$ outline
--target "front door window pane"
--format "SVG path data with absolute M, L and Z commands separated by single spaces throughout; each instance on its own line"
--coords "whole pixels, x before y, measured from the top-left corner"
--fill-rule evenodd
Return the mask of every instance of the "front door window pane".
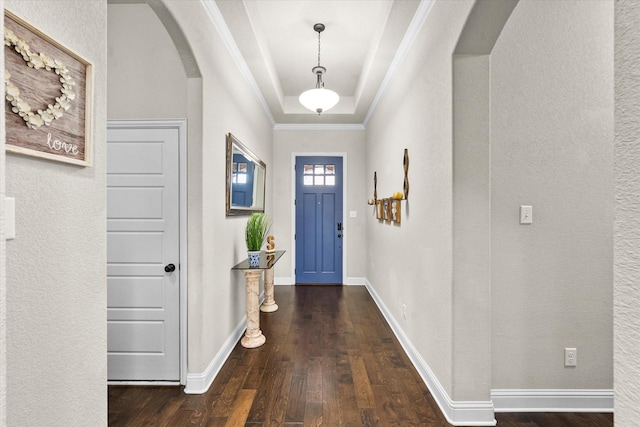
M 314 185 L 317 186 L 332 186 L 336 185 L 336 169 L 334 164 L 330 164 L 326 165 L 322 164 L 318 164 L 314 165 L 303 165 L 303 185 L 308 186 Z

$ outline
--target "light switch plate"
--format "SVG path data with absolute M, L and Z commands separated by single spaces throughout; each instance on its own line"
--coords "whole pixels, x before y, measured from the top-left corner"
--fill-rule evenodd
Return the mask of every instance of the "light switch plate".
M 520 224 L 532 224 L 532 206 L 520 206 Z
M 350 217 L 352 218 L 356 218 L 357 216 L 357 211 L 350 211 Z
M 10 240 L 15 239 L 15 198 L 6 197 L 4 207 L 5 205 L 5 239 Z

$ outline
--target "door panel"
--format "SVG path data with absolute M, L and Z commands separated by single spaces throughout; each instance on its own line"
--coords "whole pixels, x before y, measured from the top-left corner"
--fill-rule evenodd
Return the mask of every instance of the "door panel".
M 164 280 L 160 277 L 110 277 L 108 280 L 108 306 L 112 308 L 126 308 L 131 309 L 135 308 L 158 309 L 163 308 L 164 302 Z
M 342 157 L 314 156 L 296 157 L 296 283 L 342 283 L 342 235 L 343 231 L 338 229 L 338 224 L 342 224 L 342 196 L 343 192 L 342 163 Z
M 179 131 L 175 128 L 126 128 L 110 127 L 108 131 L 107 152 L 107 214 L 108 376 L 109 380 L 150 381 L 180 381 L 180 294 L 178 269 L 168 273 L 163 268 L 169 263 L 179 266 Z
M 163 234 L 160 232 L 110 232 L 108 235 L 108 245 L 107 254 L 109 263 L 117 263 L 152 264 L 161 265 L 163 262 Z M 132 266 L 131 270 L 136 268 Z
M 159 188 L 124 188 L 108 188 L 107 195 L 110 203 L 107 209 L 107 214 L 110 219 L 162 219 L 163 205 L 163 189 Z
M 111 352 L 141 352 L 162 354 L 164 347 L 163 336 L 164 338 L 164 324 L 160 321 L 111 321 L 108 331 L 108 341 Z M 129 339 L 132 335 L 137 339 L 134 340 Z
M 329 242 L 321 245 L 322 251 L 322 272 L 336 271 L 338 267 L 336 257 L 336 245 L 332 244 L 336 234 L 338 221 L 335 214 L 336 206 L 335 193 L 330 193 L 328 194 L 322 194 L 322 204 L 321 227 L 320 236 L 328 236 Z M 342 281 L 340 276 L 338 282 Z

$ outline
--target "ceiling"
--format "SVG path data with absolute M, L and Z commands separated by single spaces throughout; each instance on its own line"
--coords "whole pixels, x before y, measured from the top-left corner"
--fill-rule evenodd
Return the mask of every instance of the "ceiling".
M 384 90 L 403 55 L 425 18 L 432 1 L 405 0 L 203 0 L 232 54 L 257 93 L 275 125 L 365 124 L 380 95 Z M 317 64 L 318 46 L 318 33 L 313 30 L 314 23 L 323 23 L 327 27 L 321 35 L 321 65 L 328 69 L 324 77 L 325 87 L 340 94 L 340 102 L 332 109 L 319 115 L 304 108 L 298 101 L 298 96 L 304 91 L 315 87 L 315 76 L 311 70 Z

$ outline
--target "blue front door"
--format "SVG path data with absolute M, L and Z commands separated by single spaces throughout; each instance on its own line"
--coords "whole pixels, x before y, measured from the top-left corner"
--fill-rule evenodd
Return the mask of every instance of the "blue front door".
M 312 157 L 296 157 L 296 283 L 342 283 L 342 244 L 343 230 L 342 207 L 343 188 L 342 157 L 314 156 Z

